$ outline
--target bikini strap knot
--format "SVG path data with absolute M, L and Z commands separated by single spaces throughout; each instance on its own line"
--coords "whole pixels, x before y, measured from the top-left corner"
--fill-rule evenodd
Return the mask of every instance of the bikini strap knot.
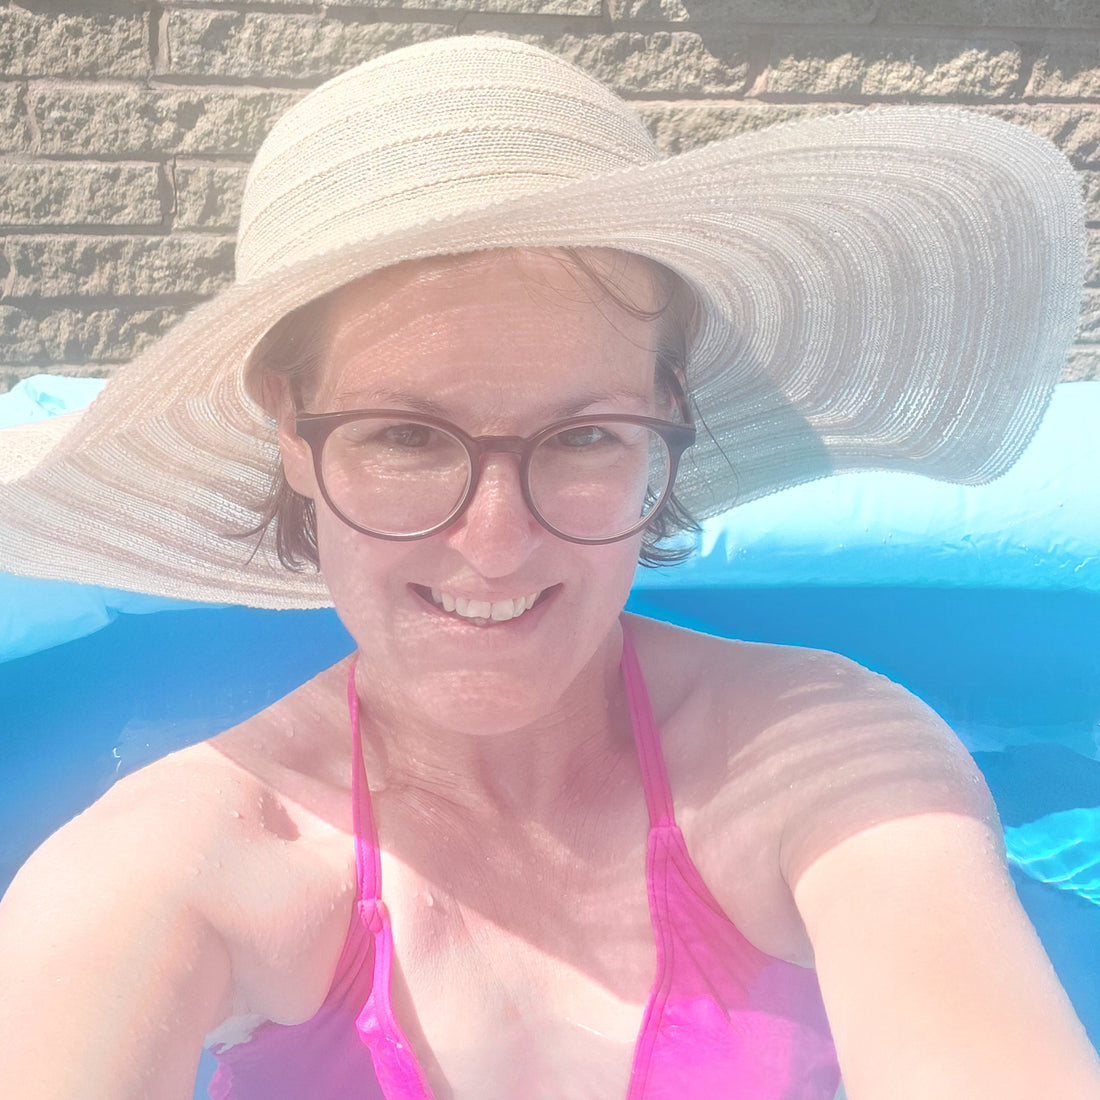
M 379 898 L 368 898 L 360 900 L 357 904 L 358 914 L 363 925 L 368 931 L 375 935 L 381 932 L 387 915 L 383 901 Z

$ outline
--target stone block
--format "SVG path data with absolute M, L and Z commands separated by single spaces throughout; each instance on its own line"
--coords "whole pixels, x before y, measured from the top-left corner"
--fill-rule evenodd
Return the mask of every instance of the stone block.
M 51 363 L 47 365 L 50 373 L 79 378 L 100 378 L 109 376 L 113 368 L 108 365 L 87 364 L 75 365 Z M 0 394 L 7 392 L 23 380 L 43 371 L 43 366 L 37 364 L 17 366 L 10 366 L 0 363 Z
M 820 97 L 853 96 L 877 98 L 908 97 L 951 99 L 996 99 L 1010 96 L 1020 76 L 1021 54 L 1019 47 L 1005 40 L 970 41 L 903 37 L 859 37 L 848 34 L 842 38 L 823 35 L 778 35 L 756 90 L 761 95 L 795 94 Z
M 91 156 L 161 156 L 182 153 L 198 157 L 228 155 L 251 157 L 275 120 L 303 94 L 284 90 L 214 87 L 187 87 L 151 88 L 136 86 L 32 83 L 28 94 L 37 134 L 36 149 L 44 154 L 67 154 L 78 148 Z
M 111 307 L 82 310 L 68 308 L 54 309 L 47 303 L 37 303 L 30 306 L 0 305 L 0 363 L 10 366 L 33 364 L 48 366 L 53 363 L 100 364 L 126 362 L 161 335 L 182 315 L 182 311 L 168 307 L 135 309 Z
M 1100 287 L 1100 228 L 1090 228 L 1088 232 L 1086 277 L 1085 284 L 1089 287 Z
M 1088 221 L 1100 222 L 1100 171 L 1085 171 L 1081 173 L 1085 198 Z
M 228 8 L 239 10 L 242 6 L 241 0 L 171 0 L 171 7 L 176 8 L 203 8 L 207 9 Z M 323 0 L 262 0 L 262 7 L 267 8 L 292 8 L 300 10 L 304 8 L 320 8 Z M 323 6 L 330 7 L 331 3 L 325 2 Z M 260 6 L 258 3 L 251 6 Z
M 178 228 L 235 230 L 240 216 L 240 201 L 247 173 L 247 166 L 241 165 L 205 164 L 177 160 L 173 172 L 175 195 L 174 227 Z
M 642 102 L 634 105 L 662 149 L 669 154 L 679 153 L 737 133 L 754 131 L 800 118 L 854 109 L 847 105 L 743 103 L 731 104 L 682 104 L 663 102 Z
M 184 9 L 168 11 L 166 29 L 167 55 L 160 68 L 167 75 L 201 76 L 207 78 L 262 79 L 281 78 L 317 82 L 340 71 L 401 46 L 454 33 L 454 26 L 434 23 L 362 23 L 338 21 L 314 15 Z
M 128 235 L 96 236 L 65 235 L 47 236 L 12 236 L 0 242 L 0 252 L 7 261 L 8 273 L 4 285 L 5 299 L 73 297 L 164 297 L 181 295 L 193 298 L 210 296 L 232 280 L 234 239 L 204 234 L 188 234 L 157 237 Z
M 1066 365 L 1061 376 L 1061 381 L 1066 382 L 1088 381 L 1095 380 L 1100 381 L 1100 344 L 1091 346 L 1087 345 L 1075 345 L 1070 351 Z
M 1043 105 L 1019 104 L 1021 105 L 983 106 L 978 109 L 1027 128 L 1049 139 L 1063 151 L 1078 168 L 1100 168 L 1100 113 L 1094 105 Z
M 680 22 L 719 23 L 812 24 L 833 23 L 849 25 L 871 23 L 878 5 L 876 0 L 610 0 L 610 14 L 613 20 L 634 20 Z
M 1025 95 L 1040 98 L 1071 99 L 1100 98 L 1100 45 L 1095 41 L 1061 41 L 1047 44 L 1035 62 Z
M 0 153 L 6 153 L 24 151 L 27 145 L 26 127 L 23 117 L 23 97 L 26 87 L 20 83 L 0 83 Z
M 0 12 L 0 71 L 9 76 L 84 77 L 116 77 L 139 78 L 149 74 L 151 66 L 146 34 L 147 15 L 139 9 L 81 13 L 57 11 L 29 11 L 24 8 L 11 7 Z
M 400 10 L 427 10 L 443 13 L 499 13 L 523 16 L 527 15 L 599 17 L 602 13 L 600 0 L 326 0 L 325 9 L 356 9 L 369 10 L 381 8 Z
M 1077 342 L 1087 344 L 1100 344 L 1100 290 L 1091 288 L 1085 288 L 1077 335 Z
M 708 36 L 706 42 L 698 33 L 683 31 L 657 31 L 652 33 L 616 32 L 609 34 L 545 36 L 524 36 L 527 40 L 561 55 L 620 93 L 673 93 L 677 95 L 738 94 L 744 91 L 748 74 L 748 42 L 745 36 L 732 33 Z
M 1045 29 L 1100 28 L 1100 7 L 1095 0 L 879 0 L 878 21 L 884 24 L 962 26 L 1035 27 Z
M 0 226 L 160 226 L 164 216 L 159 169 L 153 164 L 112 164 L 81 162 L 17 162 L 0 165 Z

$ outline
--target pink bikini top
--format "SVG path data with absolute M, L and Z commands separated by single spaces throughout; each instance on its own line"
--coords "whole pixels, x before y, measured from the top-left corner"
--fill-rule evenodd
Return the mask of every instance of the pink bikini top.
M 691 861 L 675 818 L 660 742 L 633 645 L 624 629 L 622 667 L 650 819 L 646 868 L 650 910 L 657 951 L 656 975 L 635 1049 L 627 1100 L 681 1100 L 685 1097 L 737 1097 L 741 1100 L 833 1100 L 840 1078 L 815 974 L 811 971 L 767 955 L 753 947 L 721 911 Z M 357 694 L 349 676 L 349 701 L 354 751 L 353 789 L 359 898 L 330 992 L 316 1016 L 297 1026 L 264 1023 L 247 1042 L 213 1051 L 220 1064 L 209 1089 L 212 1100 L 431 1100 L 432 1092 L 395 1015 L 389 997 L 393 946 L 391 925 L 381 894 L 380 856 L 361 749 Z

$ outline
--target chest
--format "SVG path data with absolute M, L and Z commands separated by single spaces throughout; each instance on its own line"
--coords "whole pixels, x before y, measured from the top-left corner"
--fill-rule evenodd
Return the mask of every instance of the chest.
M 490 858 L 481 869 L 471 865 L 460 880 L 444 890 L 394 859 L 383 859 L 384 892 L 393 936 L 393 968 L 389 991 L 393 1009 L 437 1095 L 492 1100 L 496 1097 L 626 1097 L 635 1048 L 656 974 L 657 952 L 648 896 L 643 844 L 609 865 L 561 867 L 559 860 L 536 868 L 497 867 Z

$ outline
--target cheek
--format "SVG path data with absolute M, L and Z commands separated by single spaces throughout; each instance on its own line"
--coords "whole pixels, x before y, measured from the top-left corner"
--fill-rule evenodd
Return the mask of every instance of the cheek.
M 349 527 L 334 515 L 321 500 L 316 503 L 318 556 L 321 572 L 339 613 L 351 630 L 349 618 L 362 619 L 365 613 L 379 610 L 378 589 L 388 568 L 394 545 L 363 535 Z

